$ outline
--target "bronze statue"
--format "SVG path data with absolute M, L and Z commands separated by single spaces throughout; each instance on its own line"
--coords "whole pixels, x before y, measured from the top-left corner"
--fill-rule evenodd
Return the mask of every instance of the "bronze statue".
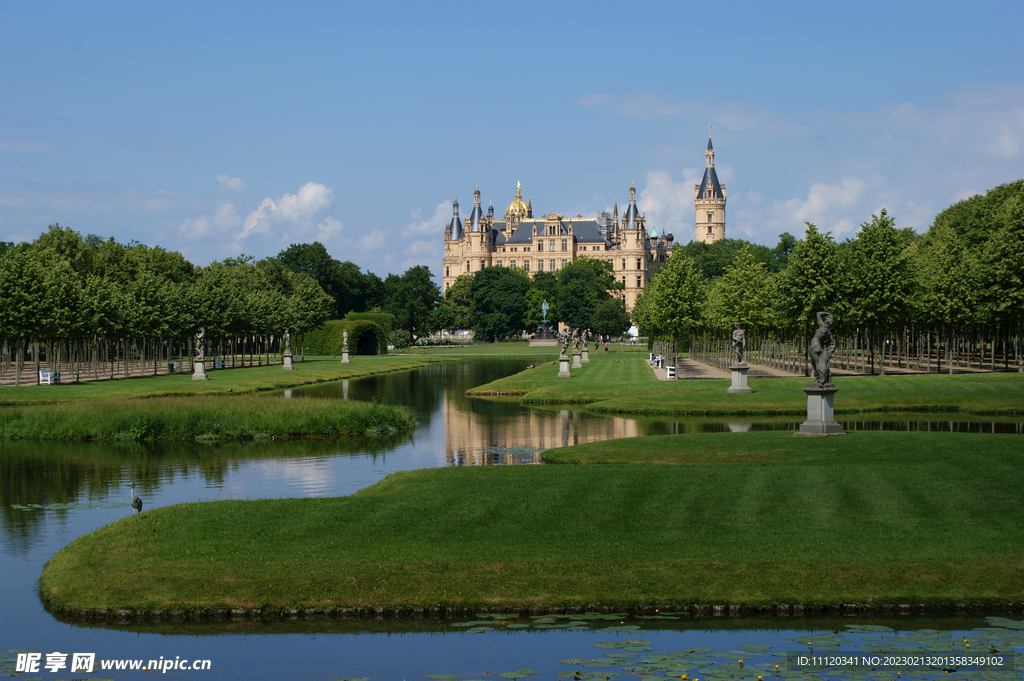
M 812 365 L 816 382 L 820 388 L 834 388 L 831 379 L 829 366 L 830 360 L 836 349 L 836 341 L 830 330 L 833 320 L 832 315 L 821 310 L 816 316 L 819 326 L 809 345 L 808 352 Z

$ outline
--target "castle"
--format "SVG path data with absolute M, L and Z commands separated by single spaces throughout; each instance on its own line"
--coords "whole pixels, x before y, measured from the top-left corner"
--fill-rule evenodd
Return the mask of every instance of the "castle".
M 637 206 L 634 185 L 629 188 L 629 203 L 620 218 L 616 200 L 612 215 L 605 212 L 593 217 L 566 217 L 556 212 L 537 218 L 533 217 L 532 200 L 524 201 L 518 181 L 516 194 L 501 219 L 496 219 L 492 205 L 484 212 L 481 206 L 479 186 L 475 189 L 473 210 L 464 224 L 460 217 L 457 197 L 453 204 L 453 217 L 445 229 L 442 268 L 443 292 L 460 276 L 493 266 L 520 268 L 533 275 L 542 271 L 555 272 L 578 258 L 605 259 L 611 266 L 615 277 L 625 288 L 615 293 L 631 312 L 637 298 L 658 268 L 672 253 L 674 238 L 670 230 L 659 235 L 652 229 L 648 231 L 645 215 Z M 710 243 L 725 236 L 725 186 L 720 184 L 714 169 L 714 153 L 709 134 L 704 180 L 695 187 L 696 239 Z

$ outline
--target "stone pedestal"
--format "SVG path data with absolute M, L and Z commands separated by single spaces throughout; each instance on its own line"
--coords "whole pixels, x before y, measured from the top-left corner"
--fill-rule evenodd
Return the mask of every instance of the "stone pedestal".
M 582 368 L 581 359 L 581 354 L 578 352 L 573 352 L 573 359 L 572 368 Z
M 193 361 L 194 369 L 192 380 L 208 380 L 205 367 L 205 360 L 197 360 L 199 359 Z
M 588 349 L 587 351 L 586 349 L 582 351 L 581 363 L 589 363 Z
M 283 370 L 293 370 L 293 355 L 289 352 L 283 353 Z
M 837 390 L 833 385 L 822 388 L 815 382 L 806 385 L 803 390 L 807 395 L 807 420 L 801 424 L 798 435 L 822 436 L 829 435 L 843 435 L 840 425 L 834 419 L 834 404 L 833 397 Z
M 569 368 L 569 361 L 568 357 L 563 354 L 559 356 L 559 370 L 558 377 L 570 377 L 571 375 Z
M 728 394 L 747 394 L 752 393 L 752 389 L 747 386 L 747 376 L 749 369 L 749 365 L 745 364 L 730 365 L 731 378 L 732 382 L 730 387 L 726 390 Z
M 346 364 L 350 363 L 349 354 L 348 350 L 343 350 L 342 355 L 341 364 Z

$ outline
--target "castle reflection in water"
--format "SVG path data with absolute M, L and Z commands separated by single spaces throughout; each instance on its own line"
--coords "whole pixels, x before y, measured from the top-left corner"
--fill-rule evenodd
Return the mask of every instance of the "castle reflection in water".
M 454 400 L 445 394 L 442 405 L 446 444 L 446 464 L 456 466 L 489 465 L 541 464 L 543 450 L 585 443 L 643 435 L 635 419 L 593 415 L 575 410 L 534 408 L 522 410 L 496 418 L 493 414 L 474 413 L 466 410 L 465 400 Z

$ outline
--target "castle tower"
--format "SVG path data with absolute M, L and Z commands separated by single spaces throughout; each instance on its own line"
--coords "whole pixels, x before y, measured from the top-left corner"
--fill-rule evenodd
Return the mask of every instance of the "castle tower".
M 696 216 L 695 241 L 702 241 L 709 244 L 725 238 L 725 222 L 726 186 L 719 183 L 714 165 L 715 152 L 711 140 L 711 134 L 709 129 L 709 139 L 705 153 L 706 161 L 705 172 L 701 183 L 695 186 L 695 212 Z
M 463 266 L 463 255 L 466 245 L 463 241 L 464 233 L 463 224 L 459 216 L 459 205 L 456 197 L 452 204 L 453 216 L 445 231 L 445 254 L 442 261 L 442 273 L 443 291 L 446 291 L 459 275 L 465 273 L 468 268 Z

